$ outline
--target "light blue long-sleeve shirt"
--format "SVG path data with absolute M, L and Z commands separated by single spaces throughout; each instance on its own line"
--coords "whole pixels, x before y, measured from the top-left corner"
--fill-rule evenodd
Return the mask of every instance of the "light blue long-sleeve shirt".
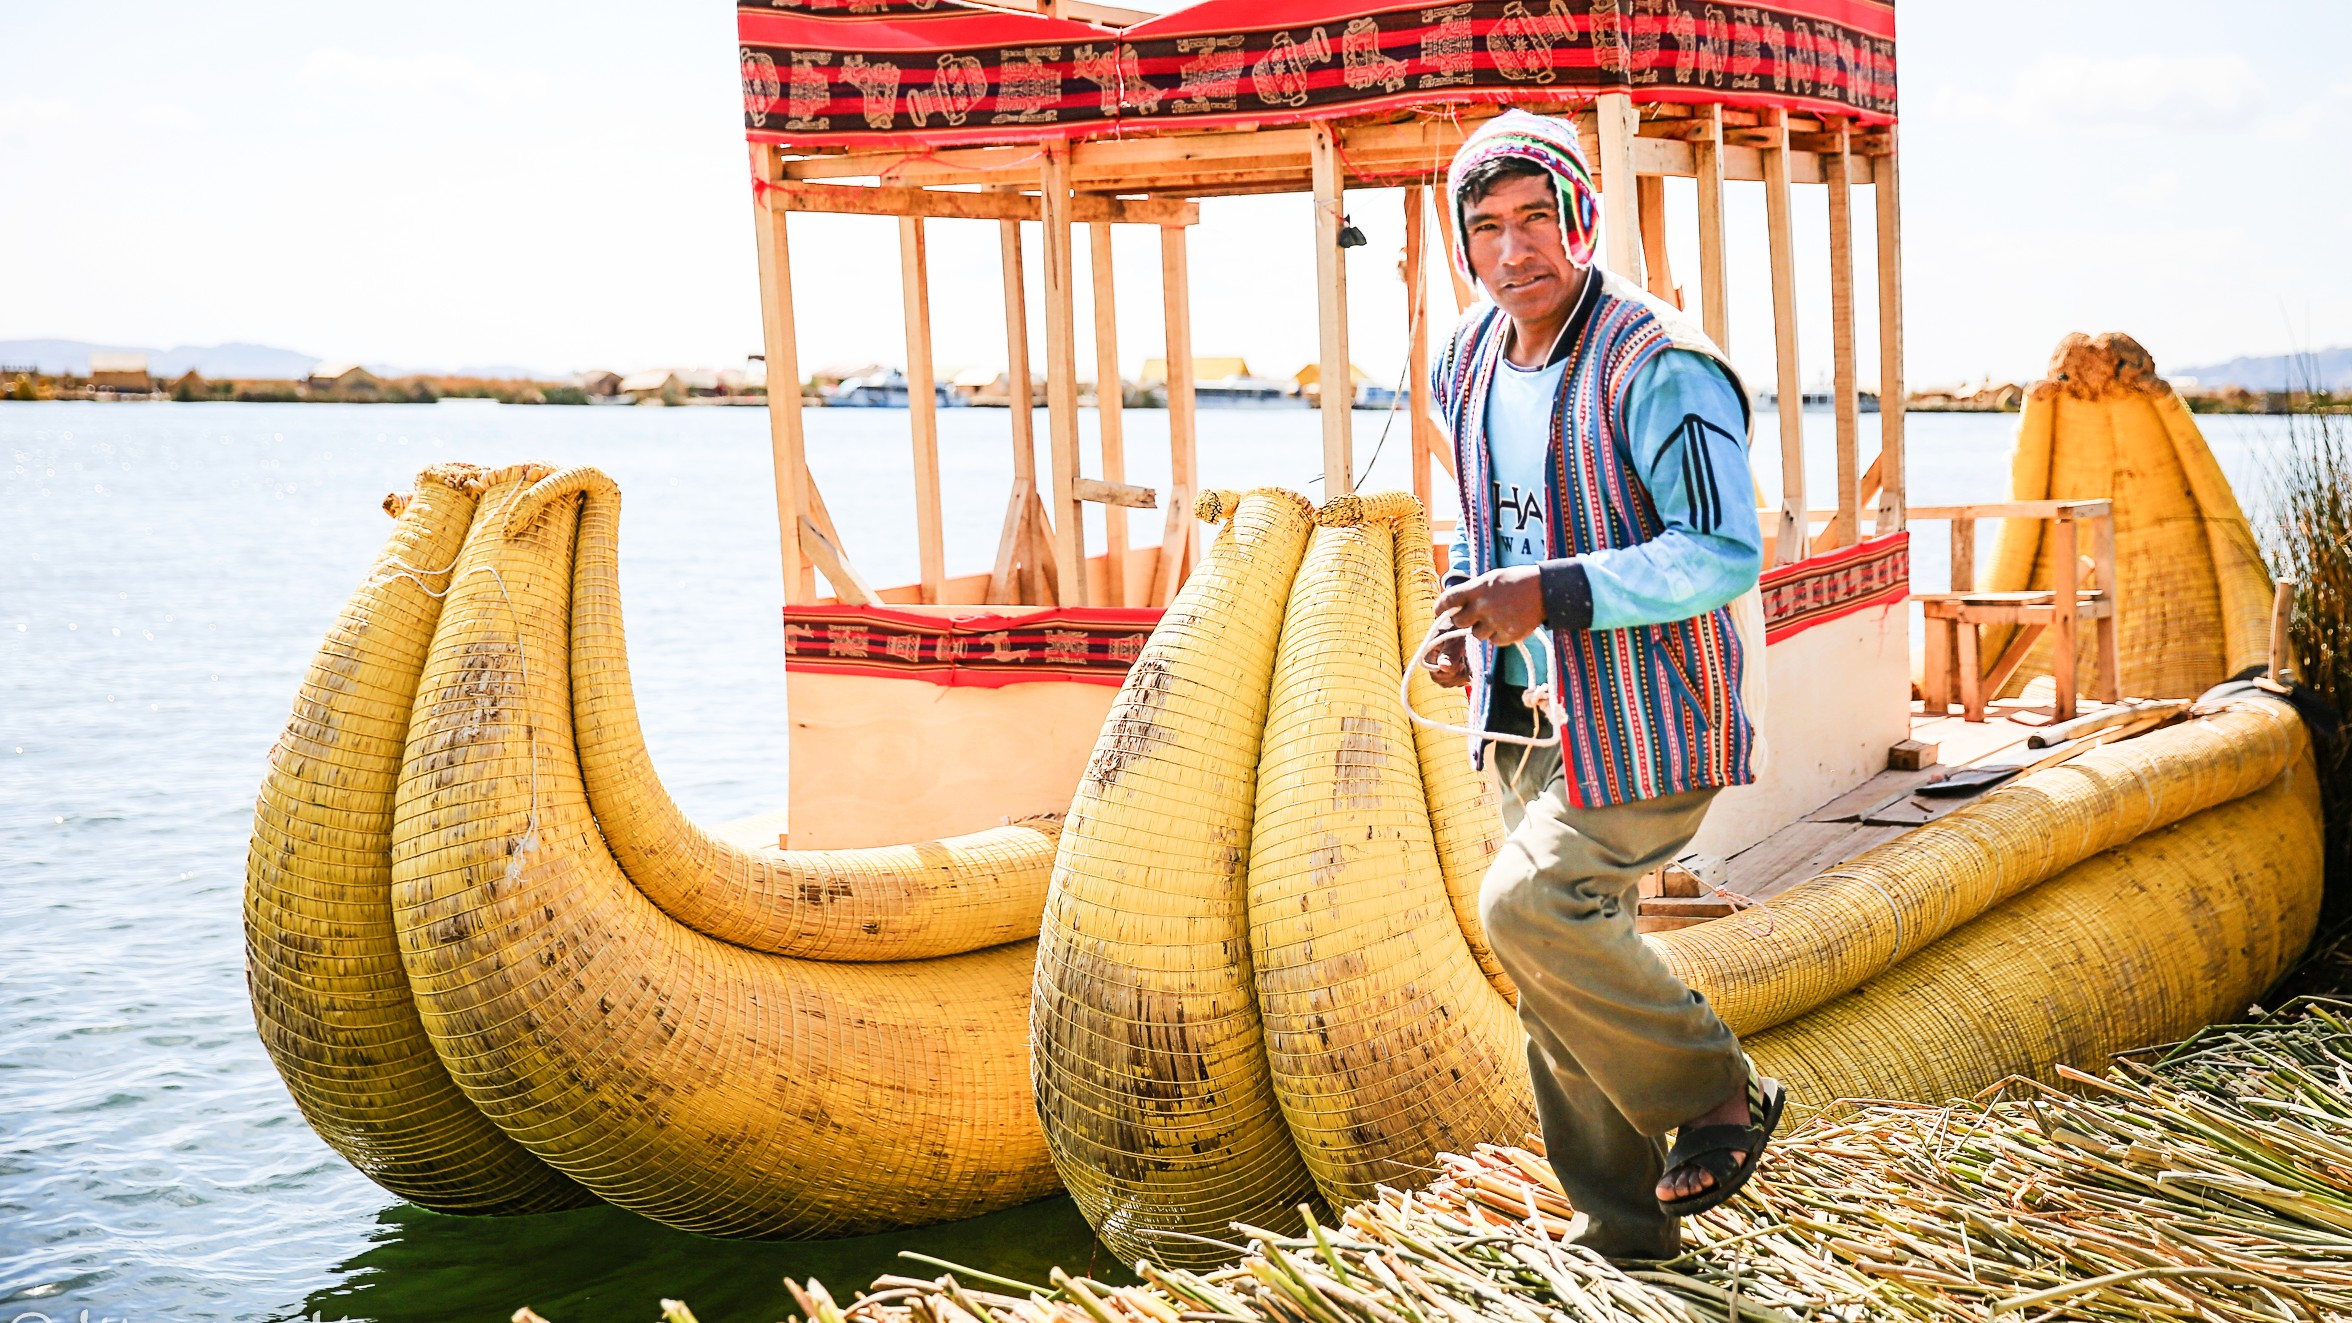
M 1664 529 L 1654 538 L 1632 546 L 1602 549 L 1572 558 L 1584 570 L 1592 602 L 1591 630 L 1616 629 L 1692 618 L 1727 604 L 1755 583 L 1762 564 L 1762 545 L 1745 438 L 1745 412 L 1730 379 L 1703 354 L 1669 348 L 1641 370 L 1628 389 L 1624 411 L 1630 452 Z M 1451 579 L 1471 574 L 1468 518 L 1457 523 L 1449 558 Z M 1496 420 L 1490 414 L 1486 431 L 1498 487 L 1503 486 L 1504 456 L 1498 449 Z M 1518 520 L 1500 490 L 1492 503 L 1498 522 Z M 1496 555 L 1493 564 L 1527 563 L 1526 557 Z M 1549 435 L 1549 415 L 1538 420 L 1543 434 Z M 1522 428 L 1505 424 L 1504 432 L 1519 433 Z

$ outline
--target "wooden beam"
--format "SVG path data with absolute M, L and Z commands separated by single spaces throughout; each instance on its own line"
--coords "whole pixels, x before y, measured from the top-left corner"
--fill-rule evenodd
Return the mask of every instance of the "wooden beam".
M 1884 535 L 1906 526 L 1907 480 L 1905 454 L 1905 415 L 1907 400 L 1903 361 L 1902 261 L 1898 188 L 1899 172 L 1894 141 L 1895 129 L 1887 129 L 1888 153 L 1876 161 L 1877 174 L 1873 187 L 1875 207 L 1878 292 L 1880 433 L 1883 480 L 1874 529 Z
M 1062 593 L 1058 564 L 1059 548 L 1056 531 L 1048 518 L 1043 497 L 1033 489 L 1027 523 L 1029 541 L 1026 552 L 1027 564 L 1034 566 L 1041 588 L 1037 595 L 1039 601 L 1057 604 L 1068 604 Z M 1080 581 L 1076 590 L 1083 595 L 1084 583 Z
M 1026 506 L 1036 486 L 1032 376 L 1030 367 L 1021 222 L 1013 220 L 1000 221 L 1000 252 L 1008 359 L 1007 377 L 1014 493 L 998 552 L 999 565 L 1018 560 L 1021 540 L 1027 535 Z M 1034 603 L 1028 581 L 1000 583 L 992 577 L 991 603 Z
M 1667 251 L 1664 178 L 1657 175 L 1636 175 L 1637 207 L 1645 272 L 1645 286 L 1651 295 L 1679 309 L 1684 301 L 1673 280 Z
M 1828 233 L 1833 362 L 1833 394 L 1839 514 L 1833 525 L 1835 546 L 1849 546 L 1858 541 L 1860 508 L 1859 413 L 1851 194 L 1847 179 L 1844 122 L 1839 120 L 1838 150 L 1827 157 Z
M 1863 505 L 1870 504 L 1879 491 L 1881 479 L 1879 461 L 1875 457 L 1871 464 L 1863 473 L 1859 485 L 1859 502 Z M 1831 549 L 1835 545 L 1832 540 L 1835 531 L 1836 511 L 1830 511 L 1823 514 L 1814 514 L 1824 525 L 1811 544 L 1811 554 L 1819 554 Z
M 1776 372 L 1781 458 L 1781 509 L 1776 536 L 1776 564 L 1792 563 L 1805 555 L 1806 511 L 1802 401 L 1790 189 L 1785 147 L 1764 149 L 1766 204 L 1776 345 Z M 1785 142 L 1785 111 L 1771 110 L 1772 126 Z
M 1090 261 L 1100 457 L 1104 486 L 1117 487 L 1124 485 L 1123 414 L 1123 385 L 1118 363 L 1112 226 L 1106 221 L 1089 225 Z M 1126 563 L 1130 546 L 1126 501 L 1105 503 L 1107 607 L 1125 606 Z
M 1403 189 L 1405 216 L 1404 275 L 1408 340 L 1408 404 L 1410 421 L 1410 489 L 1425 511 L 1430 507 L 1433 495 L 1431 433 L 1420 421 L 1431 408 L 1429 381 L 1429 328 L 1427 324 L 1427 190 L 1417 185 Z
M 1155 605 L 1165 606 L 1192 569 L 1197 525 L 1189 513 L 1191 494 L 1198 489 L 1196 458 L 1195 380 L 1189 314 L 1189 284 L 1185 229 L 1169 225 L 1160 229 L 1167 404 L 1171 473 L 1171 516 L 1162 542 L 1161 587 Z
M 783 600 L 788 604 L 805 604 L 815 599 L 814 572 L 799 539 L 805 496 L 805 443 L 786 219 L 768 207 L 754 205 L 754 223 L 763 317 L 763 337 L 768 383 L 767 408 L 780 539 Z M 750 153 L 755 178 L 772 182 L 780 172 L 780 161 L 774 146 L 752 143 Z
M 1033 482 L 1016 477 L 1004 516 L 996 558 L 992 567 L 986 601 L 991 604 L 1016 604 L 1021 598 L 1019 578 L 1020 560 L 1024 547 L 1024 534 L 1029 506 L 1033 499 Z
M 1641 268 L 1640 237 L 1633 147 L 1639 116 L 1627 92 L 1602 92 L 1594 102 L 1597 113 L 1606 264 L 1618 276 L 1631 280 Z
M 1705 332 L 1722 353 L 1730 354 L 1726 250 L 1723 222 L 1723 168 L 1721 142 L 1722 107 L 1710 103 L 1700 108 L 1707 135 L 1693 142 L 1695 156 L 1701 298 Z
M 804 516 L 799 523 L 801 542 L 809 558 L 824 575 L 834 590 L 834 595 L 844 603 L 852 605 L 870 605 L 879 600 L 871 585 L 851 565 L 845 553 L 815 523 Z
M 1908 512 L 1912 519 L 1930 521 L 1957 518 L 2016 518 L 2051 519 L 2067 513 L 2079 518 L 2099 517 L 2111 511 L 2112 503 L 2106 498 L 2025 500 L 2021 501 L 1979 502 L 1966 504 L 1916 507 Z M 1826 517 L 1826 512 L 1815 512 L 1816 517 Z
M 1353 380 L 1348 348 L 1345 251 L 1338 246 L 1345 205 L 1333 129 L 1327 122 L 1313 125 L 1314 232 L 1320 350 L 1319 399 L 1323 439 L 1323 489 L 1326 499 L 1354 491 L 1352 428 Z
M 1069 149 L 1065 143 L 1051 143 L 1043 148 L 1043 208 L 1048 396 L 1052 502 L 1050 516 L 1060 605 L 1087 605 L 1083 516 L 1072 486 L 1080 476 L 1076 386 L 1073 235 L 1068 190 Z
M 948 219 L 1013 220 L 1040 221 L 1042 204 L 1037 196 L 1015 191 L 970 192 L 902 185 L 850 185 L 785 182 L 768 191 L 769 206 L 780 211 Z M 1123 198 L 1088 193 L 1077 195 L 1070 206 L 1074 222 L 1193 226 L 1198 223 L 1198 204 L 1188 199 L 1171 197 Z
M 1074 146 L 1072 183 L 1085 193 L 1168 193 L 1175 178 L 1194 180 L 1192 191 L 1211 195 L 1246 190 L 1247 176 L 1290 175 L 1293 190 L 1309 187 L 1310 129 L 1193 131 L 1079 143 Z M 884 178 L 894 185 L 970 186 L 1000 183 L 1010 171 L 1028 172 L 1036 149 L 1025 146 L 947 148 L 912 156 L 903 150 L 863 151 L 794 158 L 783 167 L 791 180 Z M 1415 120 L 1349 126 L 1339 131 L 1348 174 L 1361 182 L 1392 186 L 1408 183 L 1443 184 L 1444 163 L 1484 116 L 1475 108 L 1460 107 L 1459 121 Z M 1630 145 L 1635 173 L 1692 178 L 1696 172 L 1696 139 L 1704 134 L 1694 118 L 1676 123 L 1673 137 L 1651 136 L 1658 124 L 1645 124 Z M 1724 158 L 1727 179 L 1762 180 L 1760 149 L 1774 138 L 1769 126 L 1744 124 L 1757 112 L 1728 111 Z M 1882 138 L 1864 134 L 1850 168 L 1850 183 L 1874 183 Z M 1799 144 L 1789 154 L 1792 183 L 1821 183 L 1821 156 Z M 1530 104 L 1527 108 L 1574 117 L 1581 130 L 1594 126 L 1593 112 Z M 1598 159 L 1597 131 L 1587 134 L 1587 151 Z
M 1444 259 L 1452 290 L 1457 314 L 1467 310 L 1475 300 L 1475 290 L 1455 259 L 1457 251 L 1456 218 L 1450 194 L 1441 184 L 1431 200 L 1437 217 L 1440 240 L 1444 250 Z
M 1126 521 L 1124 511 L 1131 508 L 1154 509 L 1158 506 L 1157 492 L 1149 487 L 1082 477 L 1073 483 L 1073 492 L 1079 500 L 1106 506 L 1106 516 L 1116 515 L 1122 524 Z
M 1191 531 L 1196 522 L 1191 510 L 1193 492 L 1187 487 L 1179 483 L 1172 487 L 1161 546 L 1161 554 L 1149 605 L 1164 608 L 1172 603 L 1186 576 L 1185 561 L 1191 541 Z
M 915 509 L 917 523 L 921 602 L 937 603 L 945 578 L 935 385 L 928 294 L 926 244 L 923 218 L 910 216 L 899 219 L 902 289 L 907 357 L 908 413 L 912 438 Z

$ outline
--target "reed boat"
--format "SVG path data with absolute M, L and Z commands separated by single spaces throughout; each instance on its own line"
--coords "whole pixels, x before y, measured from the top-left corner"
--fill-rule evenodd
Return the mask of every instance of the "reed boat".
M 307 1120 L 356 1167 L 399 1196 L 447 1212 L 526 1213 L 600 1200 L 713 1236 L 837 1236 L 969 1216 L 1064 1189 L 1123 1257 L 1210 1258 L 1231 1222 L 1278 1230 L 1532 1127 L 1510 986 L 1480 932 L 1474 892 L 1502 831 L 1495 785 L 1405 707 L 1459 725 L 1463 704 L 1405 663 L 1429 628 L 1443 528 L 1428 515 L 1452 461 L 1429 415 L 1431 189 L 1467 128 L 1505 103 L 1574 116 L 1601 171 L 1607 262 L 1728 341 L 1726 181 L 1763 189 L 1775 327 L 1780 489 L 1757 606 L 1767 622 L 1760 778 L 1722 795 L 1687 856 L 1644 885 L 1642 926 L 1801 1101 L 1964 1096 L 2010 1073 L 2045 1077 L 2236 1014 L 2288 966 L 2316 922 L 2321 842 L 2309 739 L 2281 692 L 2273 584 L 2193 422 L 2128 340 L 2070 341 L 2026 408 L 2012 501 L 1914 506 L 1906 490 L 1892 5 L 1871 0 L 1416 5 L 1205 2 L 1158 18 L 1079 0 L 1030 8 L 950 0 L 811 0 L 738 9 L 781 541 L 792 799 L 779 816 L 707 830 L 675 808 L 644 749 L 630 684 L 618 582 L 618 484 L 595 469 L 441 464 L 386 502 L 395 531 L 308 670 L 258 800 L 245 899 L 249 981 L 261 1034 Z M 1320 491 L 1232 490 L 1197 470 L 1186 239 L 1204 196 L 1311 192 L 1322 381 L 1348 381 L 1347 192 L 1402 188 L 1411 490 L 1359 493 L 1350 399 L 1321 399 Z M 808 468 L 788 231 L 805 212 L 894 217 L 900 238 L 919 581 L 873 587 Z M 1024 264 L 1042 236 L 1045 449 L 1028 391 L 1010 390 L 1003 536 L 986 570 L 948 573 L 934 408 L 926 230 L 953 221 L 998 227 L 1011 381 L 1031 378 Z M 1118 379 L 1111 227 L 1160 231 L 1171 485 L 1127 482 L 1119 391 L 1098 391 L 1095 472 L 1082 455 L 1074 266 L 1081 224 L 1091 265 L 1095 373 Z M 1836 484 L 1817 506 L 1806 490 L 1792 221 L 1801 185 L 1827 198 Z M 1869 447 L 1860 410 L 1853 190 L 1873 206 L 1880 408 Z M 1666 252 L 1668 177 L 1694 181 L 1700 279 L 1686 292 Z M 1953 585 L 1912 591 L 1912 523 L 1949 526 Z M 1983 523 L 2003 525 L 1988 584 L 1973 572 Z M 1163 522 L 1157 544 L 1134 542 L 1136 511 Z

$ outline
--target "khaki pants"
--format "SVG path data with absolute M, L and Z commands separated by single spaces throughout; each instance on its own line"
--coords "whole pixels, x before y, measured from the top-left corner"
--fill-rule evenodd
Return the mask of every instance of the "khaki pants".
M 1679 1229 L 1654 1196 L 1667 1150 L 1663 1134 L 1724 1102 L 1747 1083 L 1747 1065 L 1736 1039 L 1701 996 L 1675 977 L 1635 931 L 1638 879 L 1673 858 L 1698 830 L 1714 789 L 1600 808 L 1569 807 L 1557 751 L 1495 745 L 1488 752 L 1504 784 L 1503 807 L 1510 834 L 1483 881 L 1479 908 L 1492 949 L 1518 986 L 1534 1092 L 1551 1165 L 1584 1222 L 1575 1240 L 1610 1258 L 1663 1258 L 1678 1252 Z

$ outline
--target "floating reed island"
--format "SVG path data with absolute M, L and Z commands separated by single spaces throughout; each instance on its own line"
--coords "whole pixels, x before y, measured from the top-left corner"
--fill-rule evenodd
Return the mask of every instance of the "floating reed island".
M 1731 1202 L 1688 1223 L 1689 1250 L 1674 1261 L 1620 1268 L 1564 1241 L 1570 1212 L 1539 1148 L 1492 1145 L 1443 1156 L 1439 1175 L 1420 1189 L 1384 1188 L 1326 1222 L 1304 1209 L 1297 1233 L 1236 1224 L 1221 1239 L 1232 1263 L 1201 1271 L 1142 1258 L 1131 1286 L 1054 1273 L 1050 1282 L 1027 1283 L 954 1267 L 939 1277 L 885 1276 L 844 1302 L 818 1281 L 787 1282 L 805 1323 L 1793 1323 L 1797 1320 L 2138 1320 L 2167 1317 L 2308 1323 L 2352 1314 L 2352 1004 L 2311 1000 L 2257 1023 L 2210 1028 L 2150 1064 L 2128 1058 L 2100 1076 L 2062 1070 L 2064 1087 L 2012 1078 L 1971 1103 L 1851 1103 L 1824 1113 L 1773 1146 L 1754 1181 Z M 670 1320 L 693 1315 L 669 1301 Z

